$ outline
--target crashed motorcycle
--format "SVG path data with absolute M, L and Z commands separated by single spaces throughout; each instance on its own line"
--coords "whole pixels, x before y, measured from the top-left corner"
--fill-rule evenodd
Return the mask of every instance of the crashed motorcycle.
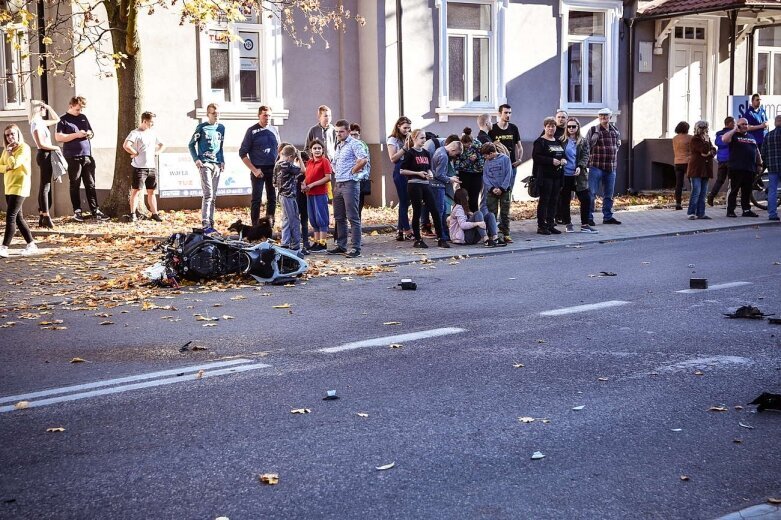
M 162 260 L 145 270 L 144 274 L 155 284 L 178 287 L 178 281 L 184 279 L 193 281 L 210 280 L 233 274 L 251 275 L 257 282 L 272 283 L 282 283 L 293 280 L 307 270 L 308 264 L 293 251 L 275 246 L 270 241 L 254 244 L 227 238 L 214 233 L 207 235 L 200 229 L 193 229 L 192 233 L 176 233 L 156 246 L 153 250 L 162 251 Z

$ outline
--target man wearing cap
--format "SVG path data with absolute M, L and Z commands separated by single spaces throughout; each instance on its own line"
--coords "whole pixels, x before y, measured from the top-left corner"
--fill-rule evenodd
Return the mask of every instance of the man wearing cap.
M 589 226 L 595 226 L 593 215 L 596 197 L 599 192 L 601 184 L 603 195 L 602 211 L 603 215 L 603 224 L 622 224 L 613 215 L 612 210 L 616 176 L 617 155 L 621 142 L 620 131 L 609 121 L 613 111 L 607 108 L 603 108 L 598 113 L 599 124 L 588 131 L 586 138 L 590 146 L 589 175 L 589 188 L 591 196 L 591 201 L 589 211 Z

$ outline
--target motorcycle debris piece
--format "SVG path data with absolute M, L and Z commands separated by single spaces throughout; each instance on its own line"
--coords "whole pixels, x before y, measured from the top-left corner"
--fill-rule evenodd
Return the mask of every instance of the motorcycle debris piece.
M 340 398 L 336 394 L 336 390 L 329 390 L 326 392 L 326 396 L 322 399 L 325 400 L 335 400 Z
M 185 352 L 189 350 L 189 346 L 192 342 L 193 341 L 189 341 L 186 343 L 181 347 L 180 346 L 179 352 Z
M 703 278 L 690 278 L 690 289 L 706 289 L 708 288 L 708 284 L 707 279 Z
M 402 279 L 400 283 L 397 285 L 403 290 L 416 290 L 417 286 L 417 284 L 411 279 Z
M 781 318 L 768 318 L 768 321 L 770 324 L 781 325 Z
M 781 411 L 781 395 L 764 392 L 749 404 L 757 405 L 757 412 L 761 412 L 765 410 L 774 410 Z
M 739 307 L 734 313 L 724 313 L 725 317 L 732 319 L 740 318 L 745 319 L 753 319 L 760 320 L 773 314 L 763 314 L 761 310 L 756 307 L 749 305 Z

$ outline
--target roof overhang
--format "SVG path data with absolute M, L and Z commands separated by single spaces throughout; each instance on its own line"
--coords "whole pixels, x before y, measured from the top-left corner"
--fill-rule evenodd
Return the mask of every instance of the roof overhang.
M 639 10 L 633 20 L 637 21 L 666 19 L 699 14 L 710 14 L 721 13 L 725 16 L 731 12 L 737 12 L 740 17 L 750 19 L 756 24 L 756 20 L 761 17 L 769 18 L 764 24 L 778 23 L 774 19 L 781 17 L 781 0 L 654 0 Z

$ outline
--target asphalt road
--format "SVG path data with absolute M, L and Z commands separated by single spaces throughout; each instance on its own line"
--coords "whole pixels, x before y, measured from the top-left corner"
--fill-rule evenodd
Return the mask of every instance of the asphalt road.
M 167 370 L 173 373 L 138 381 L 171 383 L 119 392 L 126 383 L 60 391 L 59 396 L 113 388 L 116 392 L 0 414 L 0 518 L 104 519 L 411 518 L 713 518 L 781 495 L 781 413 L 756 413 L 746 404 L 763 391 L 781 393 L 781 327 L 764 321 L 728 320 L 721 314 L 748 303 L 781 315 L 781 227 L 760 228 L 582 246 L 548 251 L 467 258 L 399 267 L 398 272 L 371 278 L 313 280 L 304 285 L 201 293 L 193 291 L 155 302 L 178 310 L 142 310 L 137 305 L 113 308 L 110 327 L 92 312 L 55 313 L 69 328 L 57 332 L 22 326 L 0 330 L 0 397 Z M 464 331 L 417 340 L 380 339 L 375 346 L 360 346 L 360 340 L 453 327 Z M 685 294 L 691 277 L 705 277 L 711 285 L 745 281 L 745 285 Z M 610 301 L 617 306 L 553 316 L 539 313 Z M 250 367 L 246 372 L 221 374 L 211 364 L 232 357 L 233 368 Z M 401 277 L 414 277 L 418 291 L 401 291 L 394 287 Z M 279 484 L 271 486 L 258 482 L 262 473 L 279 473 Z M 194 314 L 234 317 L 213 322 L 195 321 Z M 209 350 L 179 352 L 187 341 Z M 332 388 L 341 399 L 322 400 Z M 374 469 L 394 461 L 392 470 Z M 546 458 L 530 460 L 536 450 Z

